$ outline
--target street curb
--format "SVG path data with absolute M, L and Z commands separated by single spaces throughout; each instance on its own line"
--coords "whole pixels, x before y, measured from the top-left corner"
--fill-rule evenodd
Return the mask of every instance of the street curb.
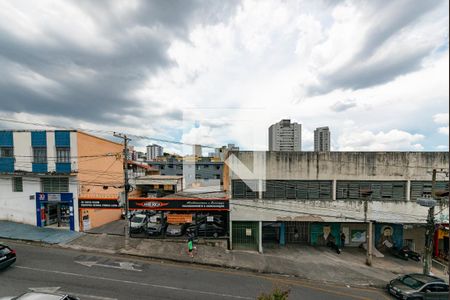
M 155 256 L 142 255 L 135 253 L 126 253 L 123 249 L 113 250 L 81 246 L 76 246 L 64 243 L 58 244 L 53 244 L 34 240 L 30 240 L 8 239 L 16 242 L 32 244 L 43 247 L 50 247 L 92 253 L 114 255 L 122 257 L 131 257 L 147 259 L 154 261 L 170 262 L 185 265 L 194 265 L 192 264 L 214 268 L 218 268 L 241 271 L 257 274 L 272 275 L 281 276 L 296 279 L 304 280 L 316 283 L 332 284 L 339 286 L 355 287 L 366 288 L 385 289 L 385 284 L 378 284 L 370 283 L 364 284 L 339 281 L 322 280 L 312 279 L 305 276 L 301 276 L 284 273 L 268 271 L 236 266 L 223 265 L 192 260 L 190 261 L 173 258 L 166 258 Z
M 263 270 L 259 270 L 246 267 L 231 266 L 192 260 L 190 261 L 173 258 L 167 258 L 155 256 L 142 255 L 135 253 L 128 253 L 122 249 L 120 250 L 109 250 L 97 248 L 79 246 L 63 245 L 55 245 L 60 248 L 76 250 L 85 252 L 111 254 L 117 255 L 123 257 L 130 257 L 143 258 L 155 261 L 163 261 L 186 265 L 192 265 L 192 264 L 216 268 L 245 271 L 250 273 L 270 275 L 284 276 L 289 278 L 305 280 L 317 283 L 318 282 L 343 286 L 383 289 L 385 288 L 385 284 L 375 284 L 371 283 L 365 284 L 358 284 L 339 281 L 332 281 L 328 280 L 320 281 L 303 276 L 294 275 L 285 273 L 275 272 L 270 272 Z

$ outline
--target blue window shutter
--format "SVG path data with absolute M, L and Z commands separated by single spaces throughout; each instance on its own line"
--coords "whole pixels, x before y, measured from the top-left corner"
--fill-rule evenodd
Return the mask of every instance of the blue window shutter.
M 55 146 L 58 147 L 70 147 L 70 132 L 68 131 L 55 131 Z
M 13 147 L 13 135 L 12 131 L 0 131 L 0 146 L 5 147 Z
M 5 158 L 0 158 L 0 172 L 13 173 L 14 171 L 14 158 L 4 157 Z
M 46 135 L 46 131 L 33 131 L 32 133 L 31 131 L 32 145 L 34 147 L 45 147 L 47 146 Z
M 32 172 L 39 173 L 44 173 L 48 172 L 48 167 L 47 163 L 33 163 L 32 166 Z
M 56 163 L 56 172 L 59 173 L 70 173 L 71 171 L 71 164 L 69 163 Z

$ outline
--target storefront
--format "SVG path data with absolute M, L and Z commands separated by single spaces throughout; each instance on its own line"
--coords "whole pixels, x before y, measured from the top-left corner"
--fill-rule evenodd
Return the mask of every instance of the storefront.
M 52 227 L 65 228 L 69 229 L 74 232 L 75 228 L 75 224 L 73 200 L 73 193 L 36 193 L 36 209 L 37 227 Z
M 122 210 L 117 197 L 90 197 L 82 196 L 84 197 L 79 197 L 78 202 L 80 221 L 80 231 L 86 231 L 91 229 L 119 219 L 122 214 Z
M 150 223 L 160 223 L 164 229 L 170 225 L 184 225 L 184 229 L 194 226 L 197 236 L 204 237 L 223 237 L 228 235 L 229 211 L 229 202 L 227 198 L 210 198 L 206 199 L 198 198 L 129 198 L 129 210 L 137 212 L 151 212 Z M 165 237 L 164 233 L 162 235 L 157 237 Z
M 308 243 L 310 231 L 309 227 L 310 223 L 309 222 L 291 221 L 282 222 L 281 220 L 276 222 L 262 222 L 262 240 L 263 246 L 269 246 L 279 244 L 277 245 L 283 246 L 287 244 L 304 244 Z
M 434 249 L 434 256 L 442 260 L 447 261 L 448 261 L 449 255 L 449 224 L 439 224 L 441 225 L 437 225 L 437 228 L 435 232 L 434 241 L 435 246 Z

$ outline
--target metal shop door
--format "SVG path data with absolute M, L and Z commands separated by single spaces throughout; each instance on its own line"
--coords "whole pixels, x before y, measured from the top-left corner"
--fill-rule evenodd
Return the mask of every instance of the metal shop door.
M 262 227 L 262 239 L 263 245 L 266 244 L 279 244 L 280 242 L 280 230 L 281 224 L 276 222 L 263 222 Z
M 232 243 L 233 249 L 240 250 L 258 250 L 259 233 L 259 229 L 258 222 L 242 222 L 232 221 Z
M 285 222 L 286 230 L 286 243 L 307 243 L 309 239 L 309 223 L 307 222 Z

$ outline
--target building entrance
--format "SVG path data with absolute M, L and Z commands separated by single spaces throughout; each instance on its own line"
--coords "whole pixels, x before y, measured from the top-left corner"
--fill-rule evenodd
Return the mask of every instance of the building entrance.
M 68 229 L 73 230 L 75 229 L 73 199 L 73 193 L 36 193 L 36 208 L 37 226 L 42 227 L 48 226 L 55 227 L 64 228 Z
M 308 242 L 309 232 L 309 223 L 307 222 L 285 222 L 286 230 L 286 243 L 306 243 Z
M 62 203 L 45 203 L 43 208 L 45 212 L 45 221 L 44 226 L 61 227 L 70 227 L 70 209 L 68 204 Z

